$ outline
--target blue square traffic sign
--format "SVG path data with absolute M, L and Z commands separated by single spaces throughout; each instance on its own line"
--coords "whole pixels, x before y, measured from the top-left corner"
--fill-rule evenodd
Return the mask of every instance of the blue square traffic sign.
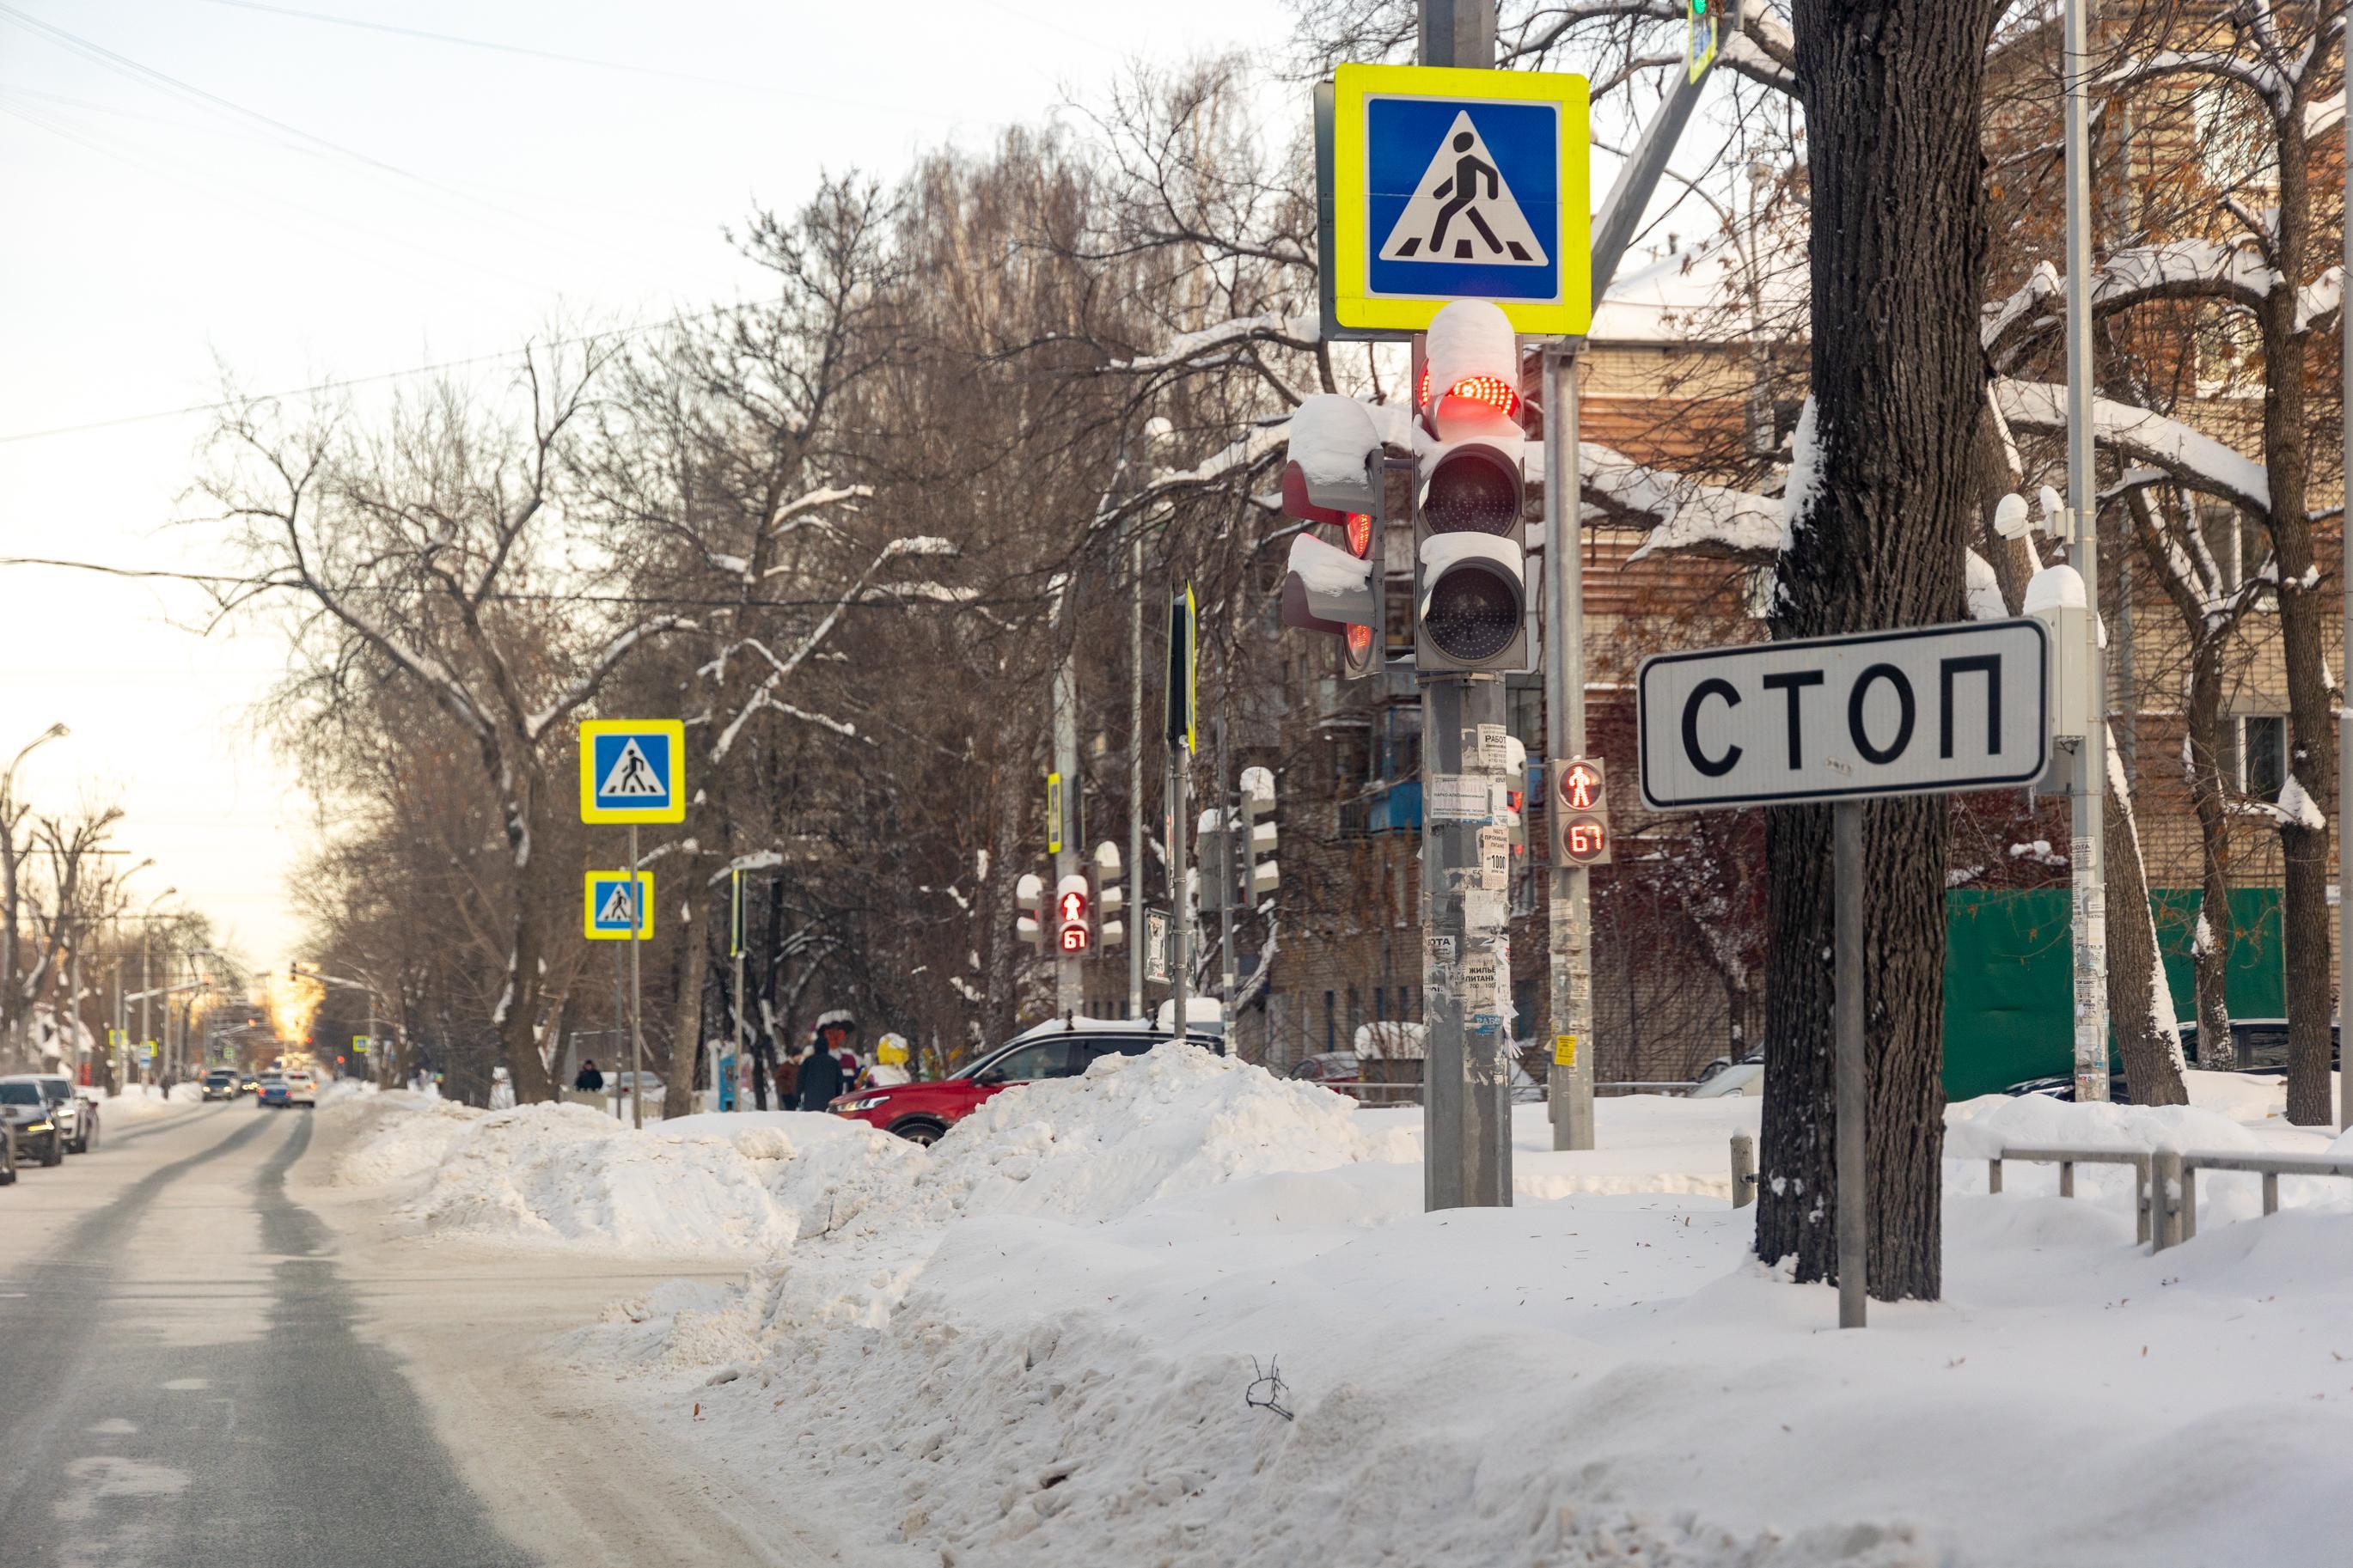
M 1366 101 L 1368 293 L 1424 298 L 1549 300 L 1560 295 L 1559 104 L 1371 96 Z
M 582 816 L 586 823 L 680 823 L 684 819 L 683 725 L 678 721 L 595 721 L 581 725 L 580 741 Z

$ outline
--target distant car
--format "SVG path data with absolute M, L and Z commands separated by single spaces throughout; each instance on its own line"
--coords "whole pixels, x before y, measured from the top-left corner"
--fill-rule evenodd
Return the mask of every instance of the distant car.
M 27 1075 L 0 1079 L 0 1133 L 9 1142 L 14 1167 L 34 1160 L 51 1168 L 63 1163 L 67 1143 L 52 1115 L 50 1104 L 36 1079 Z
M 259 1083 L 258 1075 L 251 1072 L 239 1072 L 238 1077 L 238 1092 L 242 1094 L 259 1095 Z
M 2264 1076 L 2285 1076 L 2288 1058 L 2288 1024 L 2285 1018 L 2232 1018 L 2231 1024 L 2236 1071 Z M 2200 1065 L 2198 1047 L 2199 1027 L 2194 1021 L 2181 1025 L 2180 1035 L 2184 1056 L 2193 1067 Z M 2339 1045 L 2338 1028 L 2333 1019 L 2330 1026 L 2332 1068 L 2337 1065 Z
M 285 1104 L 291 1106 L 298 1105 L 307 1108 L 316 1108 L 318 1092 L 316 1078 L 310 1072 L 302 1069 L 292 1069 L 284 1074 Z
M 28 1075 L 35 1079 L 52 1109 L 53 1117 L 66 1141 L 69 1153 L 88 1153 L 96 1144 L 99 1130 L 99 1110 L 96 1101 L 79 1093 L 69 1075 L 60 1072 Z
M 956 1078 L 850 1091 L 835 1099 L 828 1108 L 836 1114 L 864 1122 L 921 1144 L 934 1143 L 955 1124 L 1005 1089 L 1022 1082 L 1082 1075 L 1094 1061 L 1106 1055 L 1141 1055 L 1174 1038 L 1138 1021 L 1124 1022 L 1079 1018 L 1039 1025 L 979 1059 Z M 1192 1045 L 1224 1054 L 1222 1037 L 1196 1032 L 1186 1037 Z
M 258 1082 L 257 1107 L 285 1108 L 290 1102 L 285 1074 L 274 1071 L 265 1071 L 259 1075 Z
M 232 1100 L 241 1092 L 238 1074 L 229 1069 L 216 1069 L 207 1073 L 202 1083 L 201 1100 L 207 1101 L 216 1100 Z

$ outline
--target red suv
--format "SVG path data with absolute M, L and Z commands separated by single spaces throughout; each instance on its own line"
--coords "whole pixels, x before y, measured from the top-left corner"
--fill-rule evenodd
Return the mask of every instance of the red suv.
M 1004 1089 L 1020 1082 L 1082 1075 L 1095 1059 L 1105 1055 L 1141 1055 L 1173 1037 L 1135 1022 L 1081 1018 L 1053 1021 L 1035 1027 L 972 1064 L 961 1077 L 871 1088 L 845 1094 L 829 1102 L 832 1112 L 867 1123 L 921 1144 L 934 1143 L 953 1125 Z M 1196 1033 L 1187 1037 L 1192 1044 L 1224 1054 L 1222 1038 Z

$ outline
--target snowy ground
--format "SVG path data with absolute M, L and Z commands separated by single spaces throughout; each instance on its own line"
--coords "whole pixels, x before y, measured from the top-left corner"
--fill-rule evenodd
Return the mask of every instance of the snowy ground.
M 2161 1564 L 2337 1560 L 2353 1437 L 2353 1184 L 2287 1181 L 2281 1216 L 2258 1221 L 2255 1177 L 2208 1177 L 2195 1241 L 2154 1258 L 2134 1244 L 2127 1173 L 2086 1166 L 2065 1201 L 2048 1170 L 2021 1166 L 1989 1196 L 1981 1159 L 2000 1142 L 2321 1150 L 2327 1139 L 2284 1124 L 2276 1082 L 2194 1074 L 2193 1108 L 2166 1110 L 1984 1099 L 1950 1112 L 1944 1302 L 1875 1307 L 1870 1331 L 1840 1333 L 1830 1289 L 1789 1285 L 1747 1256 L 1751 1216 L 1728 1209 L 1728 1134 L 1756 1129 L 1757 1100 L 1604 1100 L 1595 1154 L 1552 1154 L 1539 1107 L 1519 1111 L 1515 1208 L 1421 1215 L 1418 1112 L 1373 1110 L 1203 1053 L 1168 1050 L 1001 1095 L 927 1154 L 852 1125 L 799 1114 L 693 1118 L 634 1134 L 560 1106 L 480 1115 L 394 1093 L 322 1110 L 356 1121 L 337 1180 L 390 1184 L 427 1233 L 614 1254 L 736 1256 L 751 1265 L 741 1283 L 677 1282 L 638 1293 L 555 1346 L 583 1369 L 634 1368 L 621 1390 L 656 1435 L 787 1511 L 812 1493 L 924 1563 L 1141 1563 Z

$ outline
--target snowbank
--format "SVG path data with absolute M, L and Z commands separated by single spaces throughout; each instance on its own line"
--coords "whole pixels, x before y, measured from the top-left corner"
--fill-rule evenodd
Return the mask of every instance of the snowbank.
M 459 1136 L 485 1113 L 460 1103 L 403 1089 L 364 1096 L 329 1095 L 317 1111 L 323 1122 L 346 1133 L 331 1177 L 332 1185 L 363 1186 L 408 1181 L 424 1175 L 438 1165 Z
M 1514 1113 L 1518 1208 L 1422 1215 L 1416 1113 L 1371 1110 L 1207 1055 L 1159 1053 L 1007 1093 L 944 1139 L 904 1186 L 732 1289 L 676 1283 L 627 1304 L 571 1342 L 584 1362 L 649 1369 L 648 1416 L 680 1444 L 786 1507 L 815 1479 L 885 1536 L 955 1564 L 1640 1562 L 1681 1568 L 2015 1563 L 2198 1568 L 2215 1562 L 2334 1560 L 2353 1421 L 2338 1346 L 2353 1303 L 2352 1195 L 2287 1183 L 2288 1213 L 2257 1224 L 2227 1177 L 2200 1189 L 2200 1236 L 2159 1258 L 2132 1245 L 2132 1213 L 2086 1169 L 2071 1201 L 2015 1177 L 2003 1196 L 1984 1193 L 1982 1152 L 2004 1142 L 2319 1149 L 2326 1136 L 2278 1123 L 2275 1086 L 2194 1074 L 2190 1108 L 2099 1107 L 1993 1097 L 1951 1110 L 1944 1302 L 1875 1307 L 1871 1331 L 1840 1335 L 1829 1288 L 1794 1286 L 1749 1257 L 1753 1215 L 1726 1205 L 1726 1140 L 1757 1128 L 1758 1100 L 1603 1100 L 1598 1152 L 1554 1155 L 1540 1107 Z M 2166 1459 L 2221 1441 L 2233 1456 L 2228 1477 Z
M 1071 1221 L 1109 1221 L 1151 1202 L 1198 1192 L 1268 1173 L 1314 1171 L 1363 1162 L 1398 1162 L 1418 1159 L 1418 1137 L 1399 1128 L 1370 1131 L 1351 1100 L 1311 1084 L 1278 1079 L 1259 1068 L 1200 1049 L 1163 1049 L 1139 1057 L 1101 1058 L 1083 1077 L 1039 1082 L 1007 1090 L 958 1124 L 938 1145 L 916 1188 L 934 1212 L 1041 1215 Z
M 201 1103 L 201 1085 L 192 1082 L 174 1085 L 168 1098 L 158 1086 L 129 1084 L 111 1096 L 94 1089 L 80 1091 L 97 1095 L 100 1102 L 100 1127 L 111 1121 L 136 1121 L 160 1115 L 178 1107 Z

